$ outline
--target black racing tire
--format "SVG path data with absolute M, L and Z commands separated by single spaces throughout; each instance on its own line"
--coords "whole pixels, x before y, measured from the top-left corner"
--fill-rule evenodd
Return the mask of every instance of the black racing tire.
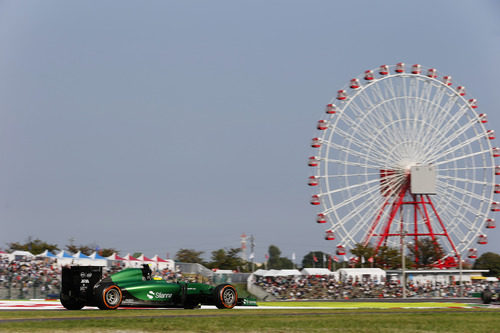
M 490 304 L 492 300 L 493 293 L 488 289 L 485 289 L 481 294 L 481 298 L 483 302 L 483 304 Z
M 238 297 L 236 289 L 232 285 L 228 284 L 222 284 L 217 286 L 214 290 L 215 304 L 218 309 L 232 309 L 237 303 Z
M 102 286 L 98 288 L 96 295 L 96 302 L 99 309 L 104 310 L 112 310 L 117 309 L 120 305 L 123 299 L 123 295 L 121 289 L 117 286 L 113 284 L 113 285 Z
M 86 304 L 82 301 L 77 300 L 73 298 L 72 298 L 68 295 L 61 293 L 60 296 L 60 301 L 63 306 L 68 310 L 81 310 L 85 305 Z

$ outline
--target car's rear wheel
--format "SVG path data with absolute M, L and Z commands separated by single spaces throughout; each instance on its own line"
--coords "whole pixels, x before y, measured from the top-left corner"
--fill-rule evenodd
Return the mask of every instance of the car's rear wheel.
M 80 310 L 84 307 L 85 303 L 82 301 L 77 300 L 68 295 L 61 293 L 60 296 L 60 301 L 63 306 L 68 310 Z
M 215 300 L 215 304 L 217 308 L 222 309 L 231 309 L 236 305 L 238 298 L 236 289 L 230 284 L 221 284 L 216 287 L 214 291 Z
M 114 285 L 108 285 L 110 286 L 100 287 L 97 293 L 97 304 L 100 310 L 113 310 L 118 308 L 122 301 L 123 296 L 121 290 L 118 286 Z

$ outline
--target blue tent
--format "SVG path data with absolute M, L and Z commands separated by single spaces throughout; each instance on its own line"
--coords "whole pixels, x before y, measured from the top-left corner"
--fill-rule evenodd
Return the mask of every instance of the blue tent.
M 95 259 L 108 260 L 100 255 L 95 251 L 95 252 L 90 255 L 89 257 L 93 259 Z
M 57 254 L 57 257 L 60 258 L 74 258 L 72 257 L 74 256 L 69 253 L 63 250 Z
M 84 254 L 80 251 L 78 251 L 75 255 L 71 256 L 74 258 L 79 259 L 90 259 L 90 257 Z
M 42 256 L 52 258 L 56 258 L 57 256 L 48 250 L 44 251 L 41 255 Z

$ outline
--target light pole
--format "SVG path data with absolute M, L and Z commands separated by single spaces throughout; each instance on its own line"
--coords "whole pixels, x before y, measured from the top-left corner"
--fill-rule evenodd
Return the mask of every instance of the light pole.
M 460 297 L 463 297 L 463 287 L 462 270 L 462 258 L 461 253 L 458 254 L 459 264 L 459 279 L 460 283 L 459 294 Z
M 402 231 L 401 236 L 401 243 L 402 271 L 402 276 L 401 280 L 402 284 L 402 297 L 405 298 L 406 298 L 406 285 L 405 258 L 405 241 L 406 231 Z

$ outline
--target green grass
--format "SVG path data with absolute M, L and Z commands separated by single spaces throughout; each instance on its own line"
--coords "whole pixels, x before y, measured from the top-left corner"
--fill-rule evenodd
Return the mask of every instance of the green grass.
M 343 309 L 348 308 L 376 308 L 380 309 L 403 308 L 440 308 L 444 307 L 449 308 L 461 308 L 470 306 L 473 307 L 483 306 L 480 304 L 471 304 L 447 302 L 410 302 L 406 303 L 402 302 L 313 302 L 305 302 L 287 301 L 285 302 L 258 302 L 258 306 L 285 307 L 322 307 Z
M 500 326 L 500 312 L 486 309 L 456 309 L 398 310 L 382 309 L 347 310 L 330 309 L 326 310 L 311 309 L 301 310 L 294 309 L 273 310 L 246 309 L 242 310 L 131 310 L 105 311 L 92 310 L 80 311 L 0 311 L 0 332 L 46 332 L 69 331 L 73 333 L 82 332 L 159 332 L 163 331 L 180 332 L 307 332 L 367 332 L 420 332 L 496 332 Z M 34 319 L 29 321 L 17 322 L 5 322 L 8 320 L 25 318 Z M 36 321 L 41 318 L 58 319 L 46 321 Z M 95 317 L 89 320 L 81 317 Z

